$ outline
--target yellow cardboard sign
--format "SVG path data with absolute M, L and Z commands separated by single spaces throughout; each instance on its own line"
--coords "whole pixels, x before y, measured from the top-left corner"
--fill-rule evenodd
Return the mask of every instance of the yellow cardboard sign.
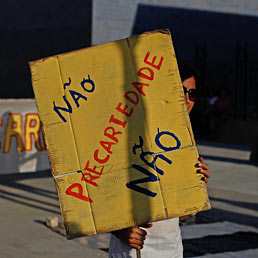
M 40 118 L 42 122 L 53 175 L 56 182 L 68 238 L 72 238 L 109 231 L 192 213 L 210 208 L 205 185 L 201 179 L 201 175 L 196 173 L 195 165 L 198 161 L 198 155 L 189 119 L 171 36 L 168 30 L 160 30 L 121 40 L 47 58 L 30 63 L 33 86 Z

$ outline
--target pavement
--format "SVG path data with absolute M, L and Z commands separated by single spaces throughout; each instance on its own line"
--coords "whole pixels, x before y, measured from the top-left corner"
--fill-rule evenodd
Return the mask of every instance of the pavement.
M 258 167 L 253 165 L 249 164 L 250 149 L 240 146 L 222 145 L 199 142 L 198 147 L 199 153 L 204 156 L 205 162 L 209 164 L 212 175 L 209 181 L 208 190 L 212 206 L 212 210 L 197 214 L 193 221 L 181 227 L 185 252 L 183 257 L 245 257 L 258 257 Z M 0 223 L 1 227 L 0 242 L 0 258 L 39 258 L 43 257 L 56 258 L 75 258 L 108 257 L 107 251 L 109 238 L 109 233 L 94 236 L 90 236 L 72 240 L 67 240 L 62 231 L 56 232 L 46 226 L 46 218 L 50 216 L 57 216 L 60 221 L 60 225 L 62 229 L 60 210 L 54 182 L 49 170 L 43 172 L 0 175 Z

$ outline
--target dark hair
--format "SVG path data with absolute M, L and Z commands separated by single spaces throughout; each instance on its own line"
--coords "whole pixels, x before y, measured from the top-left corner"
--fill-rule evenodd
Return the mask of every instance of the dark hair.
M 198 82 L 200 76 L 199 75 L 198 71 L 188 64 L 182 62 L 178 62 L 178 66 L 181 79 L 182 82 L 187 79 L 193 76 L 194 76 L 195 79 L 197 83 L 197 80 Z

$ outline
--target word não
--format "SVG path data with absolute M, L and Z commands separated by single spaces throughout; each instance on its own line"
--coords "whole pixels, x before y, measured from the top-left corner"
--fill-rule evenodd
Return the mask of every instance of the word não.
M 139 144 L 135 144 L 132 150 L 133 150 L 133 154 L 136 155 L 136 150 L 139 149 L 141 150 L 140 159 L 148 166 L 152 169 L 154 170 L 161 175 L 163 176 L 164 172 L 161 168 L 160 169 L 156 163 L 158 159 L 160 159 L 164 161 L 170 165 L 172 164 L 172 161 L 165 156 L 164 154 L 160 153 L 156 154 L 153 152 L 147 151 L 143 151 L 143 139 L 140 135 L 139 138 Z M 148 176 L 140 179 L 134 180 L 126 184 L 126 186 L 130 189 L 151 197 L 154 197 L 158 194 L 138 185 L 139 184 L 149 182 L 155 182 L 161 180 L 157 176 L 145 168 L 141 166 L 136 164 L 132 164 L 132 167 L 139 172 Z M 180 148 L 181 144 L 180 140 L 172 133 L 168 131 L 164 131 L 160 132 L 158 128 L 158 132 L 155 138 L 155 142 L 158 147 L 163 151 L 168 152 L 176 150 Z M 167 136 L 171 137 L 176 141 L 176 145 L 172 147 L 168 146 L 168 147 L 164 146 L 159 139 L 163 136 Z M 152 162 L 149 162 L 147 159 L 148 155 L 152 157 Z
M 66 107 L 56 106 L 55 101 L 53 101 L 53 109 L 62 120 L 63 122 L 67 122 L 66 118 L 65 118 L 61 112 L 61 111 L 71 113 L 73 112 L 72 106 L 65 95 L 64 94 L 63 99 L 66 105 Z M 91 79 L 89 75 L 88 74 L 88 79 L 83 78 L 83 79 L 80 84 L 82 88 L 85 92 L 90 93 L 94 92 L 95 88 L 95 83 Z M 79 108 L 80 104 L 79 105 L 79 100 L 82 99 L 85 101 L 87 101 L 87 97 L 82 94 L 78 92 L 73 90 L 69 90 L 70 95 L 72 98 L 72 99 L 76 105 L 77 108 Z M 64 83 L 64 90 L 71 85 L 71 79 L 69 76 L 69 81 L 68 83 Z M 87 85 L 90 85 L 90 88 L 87 87 Z

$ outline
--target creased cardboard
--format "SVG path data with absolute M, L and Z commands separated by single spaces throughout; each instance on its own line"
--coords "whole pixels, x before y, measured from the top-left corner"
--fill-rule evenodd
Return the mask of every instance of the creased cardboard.
M 160 30 L 121 40 L 43 59 L 30 63 L 33 87 L 39 114 L 43 127 L 53 175 L 56 183 L 68 238 L 72 238 L 115 230 L 131 226 L 197 212 L 210 208 L 205 184 L 196 170 L 195 165 L 199 160 L 188 114 L 174 50 L 169 30 Z

